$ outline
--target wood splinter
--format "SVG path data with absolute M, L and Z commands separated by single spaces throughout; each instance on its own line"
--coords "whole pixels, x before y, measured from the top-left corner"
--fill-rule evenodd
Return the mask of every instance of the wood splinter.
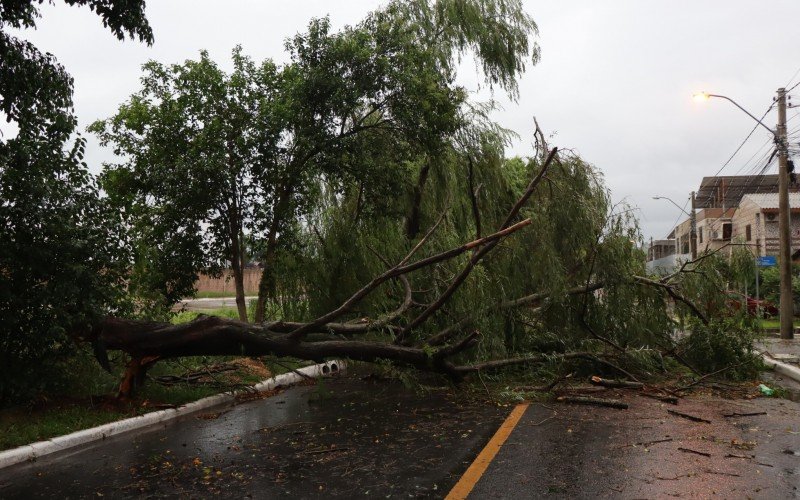
M 592 405 L 614 408 L 621 409 L 628 409 L 629 405 L 618 400 L 594 398 L 593 397 L 571 396 L 564 396 L 557 398 L 558 401 L 566 403 Z
M 711 421 L 703 418 L 688 414 L 669 409 L 667 411 L 671 414 L 690 420 L 696 422 L 708 423 L 712 423 Z
M 642 389 L 644 384 L 640 382 L 627 381 L 623 380 L 618 380 L 604 379 L 598 376 L 592 376 L 589 381 L 594 385 L 596 385 L 611 388 L 619 388 Z
M 762 415 L 767 415 L 767 412 L 763 411 L 759 412 L 757 412 L 741 413 L 735 412 L 727 414 L 723 414 L 722 416 L 726 418 L 737 417 L 755 416 Z
M 710 453 L 703 452 L 691 449 L 682 447 L 679 447 L 678 450 L 683 452 L 695 454 L 707 457 L 711 457 Z

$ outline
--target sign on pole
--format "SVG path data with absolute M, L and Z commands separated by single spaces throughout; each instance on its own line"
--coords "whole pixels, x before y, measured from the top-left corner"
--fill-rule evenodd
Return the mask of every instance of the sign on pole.
M 757 259 L 757 265 L 760 267 L 769 267 L 777 265 L 777 256 L 758 256 Z

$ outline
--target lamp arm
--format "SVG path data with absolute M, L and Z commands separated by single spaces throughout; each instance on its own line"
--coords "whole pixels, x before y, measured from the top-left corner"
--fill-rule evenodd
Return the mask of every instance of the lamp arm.
M 679 205 L 670 198 L 662 196 L 657 196 L 653 198 L 656 199 L 663 199 L 668 201 L 678 208 L 682 212 L 687 215 L 691 217 L 691 214 L 690 214 Z
M 766 125 L 760 120 L 732 99 L 724 95 L 708 94 L 709 97 L 715 97 L 724 99 L 732 103 L 738 108 L 749 116 L 759 124 L 766 129 L 777 139 L 777 132 Z

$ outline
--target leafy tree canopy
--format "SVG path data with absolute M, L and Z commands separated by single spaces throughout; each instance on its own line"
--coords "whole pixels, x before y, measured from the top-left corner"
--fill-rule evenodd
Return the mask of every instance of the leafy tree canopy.
M 0 404 L 40 388 L 52 372 L 61 368 L 59 361 L 75 347 L 69 336 L 94 323 L 98 317 L 114 310 L 120 312 L 126 249 L 124 233 L 116 212 L 102 199 L 83 159 L 85 143 L 79 136 L 70 146 L 69 141 L 76 125 L 72 107 L 72 78 L 51 54 L 42 53 L 33 44 L 5 32 L 6 28 L 34 28 L 42 1 L 0 0 L 0 115 L 17 126 L 17 134 L 0 136 L 0 325 Z M 152 34 L 145 18 L 143 1 L 94 0 L 66 0 L 69 5 L 88 6 L 119 39 L 129 35 L 151 43 Z
M 393 200 L 410 197 L 409 179 L 419 176 L 422 189 L 428 173 L 416 173 L 422 163 L 439 164 L 457 144 L 479 150 L 489 135 L 502 142 L 495 125 L 477 122 L 489 109 L 468 104 L 466 90 L 454 83 L 456 65 L 461 55 L 472 52 L 490 84 L 498 84 L 513 94 L 526 60 L 537 61 L 536 26 L 516 0 L 443 0 L 436 2 L 393 2 L 356 25 L 333 33 L 328 19 L 313 19 L 307 30 L 285 41 L 291 62 L 280 66 L 268 60 L 258 65 L 237 48 L 233 53 L 234 71 L 227 75 L 203 52 L 198 60 L 168 66 L 153 61 L 145 65 L 142 88 L 114 116 L 91 127 L 104 144 L 111 145 L 123 161 L 106 167 L 104 187 L 133 219 L 142 251 L 139 260 L 143 283 L 163 283 L 156 294 L 164 309 L 191 291 L 196 272 L 229 265 L 234 269 L 240 318 L 247 319 L 240 273 L 251 256 L 265 266 L 255 319 L 262 320 L 266 297 L 275 294 L 277 252 L 291 248 L 302 225 L 321 207 L 319 201 L 355 188 L 365 209 L 388 211 L 404 217 L 410 208 Z M 409 217 L 419 226 L 418 199 Z

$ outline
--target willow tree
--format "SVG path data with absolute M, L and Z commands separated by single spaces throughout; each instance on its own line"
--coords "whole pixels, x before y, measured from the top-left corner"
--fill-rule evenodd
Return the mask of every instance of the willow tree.
M 658 279 L 644 275 L 644 255 L 637 247 L 638 229 L 629 211 L 612 205 L 598 170 L 578 158 L 551 150 L 544 159 L 508 159 L 486 147 L 480 170 L 487 198 L 478 200 L 484 235 L 475 239 L 476 220 L 468 170 L 462 167 L 460 152 L 453 149 L 450 161 L 436 171 L 448 174 L 430 180 L 438 195 L 427 197 L 422 210 L 425 230 L 416 240 L 408 240 L 403 207 L 395 211 L 353 189 L 331 197 L 298 232 L 301 251 L 283 255 L 280 289 L 267 321 L 255 324 L 204 316 L 182 325 L 112 318 L 97 323 L 84 337 L 92 342 L 102 363 L 107 364 L 106 350 L 121 350 L 131 357 L 119 394 L 128 396 L 150 366 L 161 360 L 194 355 L 274 355 L 318 361 L 335 358 L 387 363 L 438 372 L 458 381 L 472 374 L 511 366 L 585 362 L 613 367 L 614 374 L 645 373 L 667 356 L 686 364 L 680 342 L 671 335 L 675 324 L 671 303 L 679 314 L 694 316 L 701 331 L 710 320 L 719 279 L 698 267 Z M 360 205 L 360 216 L 354 217 L 353 210 Z M 691 282 L 702 273 L 702 283 Z
M 518 75 L 538 59 L 535 24 L 517 0 L 440 0 L 391 3 L 356 25 L 333 33 L 327 19 L 313 20 L 306 31 L 286 41 L 291 62 L 278 66 L 269 60 L 257 65 L 238 50 L 234 51 L 234 72 L 227 76 L 204 53 L 199 60 L 169 67 L 153 62 L 146 64 L 142 90 L 121 107 L 116 116 L 92 126 L 105 144 L 112 144 L 123 161 L 107 166 L 105 188 L 126 207 L 143 240 L 158 242 L 144 246 L 139 258 L 156 278 L 147 281 L 168 284 L 160 291 L 166 305 L 191 289 L 192 278 L 199 269 L 229 264 L 233 269 L 240 319 L 247 320 L 241 270 L 249 254 L 264 265 L 254 319 L 262 321 L 268 297 L 275 297 L 277 254 L 297 243 L 298 220 L 311 216 L 325 196 L 338 196 L 355 181 L 363 197 L 399 196 L 397 176 L 416 175 L 414 202 L 407 209 L 408 237 L 415 238 L 420 222 L 420 204 L 431 166 L 442 162 L 459 132 L 470 123 L 463 118 L 467 92 L 454 83 L 456 66 L 462 55 L 473 54 L 489 85 L 501 87 L 516 96 Z M 408 164 L 420 165 L 409 172 Z M 324 181 L 326 192 L 318 190 Z
M 600 171 L 577 156 L 547 148 L 539 131 L 540 153 L 533 158 L 505 158 L 509 133 L 487 119 L 491 108 L 467 101 L 467 91 L 454 83 L 457 61 L 467 53 L 473 54 L 488 83 L 516 96 L 516 77 L 539 52 L 529 38 L 536 26 L 514 1 L 393 2 L 355 26 L 332 33 L 326 20 L 313 21 L 307 31 L 286 42 L 292 61 L 280 67 L 265 61 L 258 79 L 248 72 L 242 87 L 256 93 L 239 130 L 243 151 L 233 155 L 218 135 L 207 159 L 200 143 L 181 145 L 178 155 L 163 155 L 160 148 L 172 148 L 171 133 L 193 126 L 186 137 L 226 128 L 229 117 L 213 112 L 202 120 L 172 112 L 189 102 L 179 85 L 202 88 L 195 78 L 175 78 L 187 68 L 210 68 L 222 96 L 243 71 L 224 76 L 207 60 L 158 71 L 154 90 L 169 89 L 169 96 L 143 93 L 121 108 L 119 115 L 96 128 L 128 156 L 107 175 L 148 182 L 145 172 L 178 163 L 179 179 L 164 177 L 158 185 L 139 190 L 136 184 L 121 183 L 111 191 L 135 196 L 146 225 L 157 227 L 174 207 L 167 196 L 214 184 L 208 199 L 232 186 L 221 181 L 241 166 L 246 172 L 237 192 L 252 194 L 247 226 L 237 227 L 264 266 L 255 323 L 203 317 L 182 326 L 109 317 L 84 333 L 104 364 L 107 350 L 120 350 L 131 356 L 121 394 L 129 395 L 133 382 L 158 360 L 195 355 L 276 355 L 312 360 L 340 357 L 372 362 L 385 362 L 443 373 L 454 379 L 511 365 L 582 360 L 629 368 L 668 356 L 683 359 L 672 333 L 675 325 L 671 302 L 679 313 L 696 317 L 699 325 L 708 324 L 719 276 L 699 282 L 700 268 L 656 279 L 646 276 L 637 225 L 629 209 L 612 204 Z M 192 235 L 187 245 L 198 245 L 215 226 L 188 209 L 168 216 L 184 225 L 175 234 Z M 160 107 L 166 107 L 169 127 L 159 127 Z M 201 109 L 217 99 L 200 90 Z M 192 161 L 210 162 L 195 173 Z M 130 110 L 134 113 L 139 122 L 126 123 Z M 257 67 L 244 57 L 245 67 Z

